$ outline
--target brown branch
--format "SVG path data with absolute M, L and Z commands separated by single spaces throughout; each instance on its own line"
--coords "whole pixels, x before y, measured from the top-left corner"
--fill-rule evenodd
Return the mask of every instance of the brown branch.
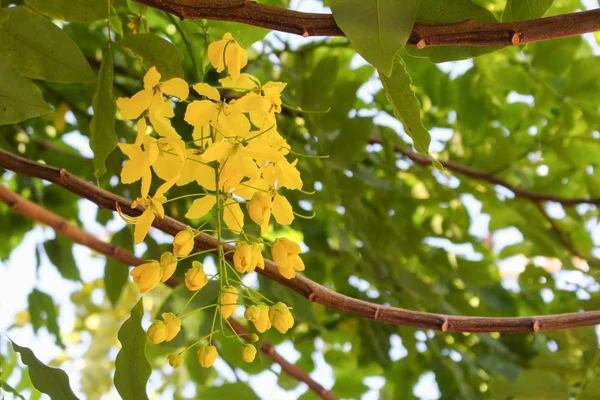
M 519 22 L 481 22 L 469 20 L 463 22 L 442 24 L 416 23 L 407 44 L 415 45 L 419 48 L 442 46 L 510 46 L 579 35 L 600 30 L 600 9 Z M 345 36 L 331 14 L 305 13 L 245 0 L 135 0 L 141 3 L 174 14 L 183 19 L 208 19 L 238 22 L 283 32 L 307 36 Z
M 550 194 L 536 193 L 518 187 L 500 178 L 493 173 L 472 168 L 456 162 L 438 160 L 444 168 L 476 179 L 488 182 L 495 185 L 501 186 L 513 192 L 515 196 L 535 202 L 543 202 L 547 201 L 559 203 L 565 206 L 575 206 L 581 204 L 585 204 L 600 205 L 600 198 L 568 198 Z M 427 156 L 405 149 L 399 146 L 394 146 L 394 151 L 404 156 L 417 164 L 424 166 L 431 166 L 432 162 Z M 367 141 L 371 144 L 383 144 L 379 138 L 372 137 Z
M 25 217 L 49 226 L 59 233 L 75 242 L 121 262 L 124 267 L 139 265 L 147 261 L 137 257 L 126 249 L 103 241 L 88 233 L 47 209 L 30 201 L 11 191 L 5 186 L 0 184 L 0 200 Z M 277 352 L 272 344 L 268 342 L 262 342 L 261 349 L 272 361 L 281 365 L 283 371 L 295 379 L 305 383 L 318 395 L 326 400 L 337 400 L 334 395 L 314 380 L 303 370 L 286 360 Z M 244 340 L 249 340 L 249 329 L 233 318 L 229 318 L 229 323 Z M 181 282 L 174 277 L 164 283 L 170 287 L 177 287 Z
M 335 310 L 365 318 L 398 325 L 457 332 L 500 332 L 504 333 L 531 332 L 566 329 L 600 324 L 600 311 L 582 312 L 542 316 L 518 317 L 480 317 L 458 316 L 414 311 L 381 305 L 357 299 L 337 293 L 311 280 L 300 275 L 288 280 L 279 274 L 273 261 L 265 260 L 265 270 L 256 270 L 264 276 L 292 289 L 309 300 Z M 44 179 L 61 186 L 80 196 L 93 202 L 100 207 L 115 210 L 115 202 L 119 203 L 123 213 L 135 217 L 142 213 L 142 208 L 131 209 L 131 201 L 107 191 L 71 174 L 64 169 L 60 169 L 23 158 L 0 149 L 0 167 L 8 169 L 20 174 Z M 153 226 L 166 233 L 174 235 L 185 229 L 186 225 L 169 217 L 155 219 Z M 218 246 L 216 239 L 203 233 L 196 237 L 196 248 L 204 250 L 214 249 Z M 231 258 L 234 247 L 227 244 L 223 247 Z

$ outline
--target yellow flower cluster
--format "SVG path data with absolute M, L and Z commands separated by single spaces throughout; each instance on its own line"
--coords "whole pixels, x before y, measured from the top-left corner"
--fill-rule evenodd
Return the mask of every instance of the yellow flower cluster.
M 198 351 L 198 362 L 203 367 L 211 367 L 218 355 L 217 349 L 212 343 L 217 315 L 223 332 L 223 322 L 235 314 L 240 300 L 252 302 L 246 308 L 244 316 L 261 334 L 272 327 L 285 334 L 295 323 L 289 307 L 280 302 L 275 303 L 260 295 L 268 303 L 255 301 L 250 288 L 243 284 L 240 274 L 266 268 L 261 247 L 270 245 L 272 257 L 281 275 L 288 279 L 294 278 L 296 271 L 304 270 L 300 245 L 285 238 L 279 238 L 270 244 L 267 240 L 246 234 L 244 206 L 251 221 L 258 225 L 262 236 L 268 231 L 272 216 L 279 225 L 291 225 L 295 215 L 291 204 L 284 195 L 286 190 L 301 190 L 303 185 L 297 166 L 297 160 L 287 160 L 292 153 L 287 141 L 278 133 L 276 116 L 282 109 L 281 94 L 287 84 L 279 82 L 262 83 L 255 77 L 241 71 L 248 61 L 247 53 L 230 34 L 226 33 L 221 40 L 211 44 L 208 49 L 209 60 L 218 73 L 226 71 L 226 76 L 219 80 L 221 86 L 212 86 L 204 82 L 193 84 L 194 98 L 190 100 L 189 84 L 177 77 L 161 82 L 161 75 L 155 67 L 149 69 L 144 78 L 144 89 L 129 98 L 118 98 L 117 103 L 122 118 L 136 120 L 137 134 L 134 144 L 120 143 L 119 148 L 129 159 L 123 163 L 121 178 L 123 183 L 141 182 L 141 195 L 133 202 L 132 207 L 141 206 L 144 211 L 137 217 L 126 216 L 118 209 L 123 219 L 134 226 L 134 242 L 142 243 L 157 215 L 161 218 L 165 216 L 164 206 L 166 202 L 196 196 L 184 216 L 191 220 L 202 218 L 214 210 L 217 222 L 216 233 L 218 244 L 216 249 L 193 253 L 196 237 L 203 231 L 189 226 L 174 237 L 172 252 L 163 253 L 159 261 L 151 260 L 134 268 L 131 275 L 143 294 L 171 278 L 181 261 L 210 251 L 218 255 L 218 273 L 208 277 L 200 261 L 193 260 L 185 275 L 184 284 L 195 295 L 213 279 L 219 280 L 220 288 L 217 302 L 197 310 L 215 308 L 211 333 L 191 346 L 202 343 Z M 183 308 L 178 314 L 165 313 L 148 328 L 148 336 L 154 344 L 171 341 L 181 331 L 181 319 L 194 311 L 181 315 Z M 174 107 L 187 102 L 184 119 L 193 128 L 191 140 L 185 141 L 173 127 Z M 166 194 L 173 186 L 197 186 L 198 193 L 167 200 Z M 230 260 L 223 250 L 222 235 L 242 235 Z M 253 344 L 245 343 L 240 352 L 243 361 L 253 362 L 257 351 Z M 175 368 L 183 363 L 182 352 L 168 356 L 168 363 Z M 162 181 L 154 195 L 150 195 L 151 184 L 155 176 Z M 236 99 L 224 98 L 219 90 L 237 93 Z M 253 333 L 250 341 L 259 340 Z

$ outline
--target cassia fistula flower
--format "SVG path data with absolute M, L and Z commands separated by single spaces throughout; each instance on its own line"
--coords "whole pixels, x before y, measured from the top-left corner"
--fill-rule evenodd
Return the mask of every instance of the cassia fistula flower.
M 206 368 L 210 368 L 213 364 L 217 358 L 218 354 L 216 347 L 212 345 L 201 345 L 198 351 L 198 360 L 201 367 Z
M 288 279 L 295 278 L 295 271 L 303 271 L 305 267 L 303 262 L 299 255 L 301 251 L 301 249 L 299 245 L 285 238 L 278 238 L 271 247 L 271 251 L 273 256 L 273 260 L 282 276 Z
M 148 329 L 147 335 L 151 341 L 155 344 L 159 344 L 163 342 L 167 339 L 168 335 L 168 329 L 166 325 L 165 325 L 163 321 L 155 321 Z
M 181 330 L 181 319 L 177 317 L 174 313 L 164 313 L 160 316 L 162 316 L 164 324 L 167 330 L 167 335 L 165 339 L 168 342 L 174 339 Z
M 288 307 L 282 302 L 278 302 L 270 308 L 269 317 L 273 326 L 281 333 L 285 334 L 294 324 L 294 319 Z
M 141 293 L 145 293 L 157 287 L 161 280 L 163 276 L 163 269 L 158 261 L 153 260 L 146 263 L 134 267 L 130 274 L 135 282 L 138 284 Z
M 178 257 L 185 257 L 190 254 L 194 247 L 194 243 L 195 233 L 191 227 L 187 225 L 186 229 L 176 234 L 173 241 L 173 254 Z
M 174 368 L 178 368 L 182 365 L 184 361 L 184 357 L 180 354 L 172 353 L 173 354 L 169 354 L 168 359 L 170 366 Z
M 192 261 L 192 267 L 185 274 L 185 284 L 188 289 L 192 291 L 198 290 L 204 287 L 208 283 L 208 279 L 204 271 L 201 263 L 197 261 Z
M 160 282 L 165 282 L 172 276 L 176 269 L 178 260 L 174 254 L 170 252 L 166 252 L 161 255 L 160 264 L 163 269 L 162 277 Z
M 267 330 L 270 329 L 272 324 L 269 317 L 269 313 L 270 309 L 267 305 L 263 303 L 258 303 L 260 304 L 249 306 L 246 310 L 244 316 L 247 320 L 253 323 L 256 329 L 259 333 L 263 333 Z
M 253 362 L 256 356 L 257 352 L 257 350 L 255 346 L 251 344 L 245 344 L 242 349 L 241 352 L 241 356 L 243 360 L 247 363 L 249 363 Z
M 238 296 L 239 296 L 237 288 L 230 286 L 222 286 L 220 293 L 220 302 L 219 307 L 223 318 L 228 318 L 233 315 L 236 309 L 237 305 Z

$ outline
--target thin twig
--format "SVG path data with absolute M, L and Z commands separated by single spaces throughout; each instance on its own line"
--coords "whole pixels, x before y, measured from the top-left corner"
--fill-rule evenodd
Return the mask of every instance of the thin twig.
M 0 184 L 0 200 L 4 202 L 17 212 L 33 220 L 49 226 L 59 233 L 75 242 L 121 262 L 124 267 L 130 266 L 136 266 L 146 262 L 145 260 L 137 257 L 126 249 L 105 242 L 77 227 L 51 211 L 14 193 L 5 186 Z M 305 383 L 318 395 L 327 400 L 334 400 L 337 398 L 316 382 L 305 372 L 295 365 L 288 362 L 276 352 L 273 345 L 267 342 L 262 342 L 261 349 L 272 361 L 281 365 L 282 369 L 293 378 Z M 247 341 L 249 337 L 249 330 L 233 318 L 229 318 L 229 322 L 241 338 Z M 173 277 L 164 283 L 170 287 L 176 287 L 182 282 Z M 226 363 L 230 366 L 238 380 L 240 379 L 235 369 L 226 359 Z
M 509 22 L 483 22 L 471 20 L 455 23 L 435 24 L 423 22 L 415 24 L 408 43 L 419 48 L 442 46 L 510 46 L 579 35 L 600 30 L 600 9 L 525 21 Z M 141 3 L 176 15 L 183 19 L 206 19 L 238 22 L 284 32 L 306 36 L 345 36 L 334 20 L 333 15 L 301 12 L 245 0 L 136 0 Z
M 574 328 L 600 324 L 600 311 L 581 312 L 543 316 L 517 317 L 481 317 L 459 316 L 413 311 L 395 307 L 385 306 L 339 294 L 299 274 L 294 279 L 287 279 L 280 275 L 274 263 L 270 260 L 265 259 L 265 269 L 256 271 L 269 279 L 273 280 L 293 290 L 311 301 L 335 310 L 365 318 L 400 325 L 455 332 L 499 332 L 504 333 L 533 332 Z M 113 210 L 118 202 L 123 213 L 129 216 L 139 216 L 144 210 L 140 207 L 131 209 L 131 201 L 96 186 L 61 169 L 29 160 L 0 149 L 0 167 L 11 170 L 19 174 L 43 179 L 61 186 L 74 193 L 93 202 L 100 207 Z M 173 236 L 187 228 L 185 224 L 166 216 L 165 218 L 156 218 L 153 223 L 154 227 Z M 215 249 L 217 245 L 215 238 L 204 234 L 198 234 L 195 239 L 195 248 L 202 250 Z M 224 243 L 224 250 L 227 258 L 232 259 L 234 247 Z

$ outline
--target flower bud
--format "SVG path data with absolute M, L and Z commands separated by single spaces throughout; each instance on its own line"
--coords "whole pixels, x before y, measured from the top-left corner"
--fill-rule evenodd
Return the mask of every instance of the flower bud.
M 137 266 L 129 273 L 133 278 L 134 282 L 138 284 L 141 293 L 145 293 L 155 288 L 160 282 L 163 274 L 163 270 L 158 261 L 153 261 L 148 262 Z
M 201 263 L 197 261 L 193 261 L 192 266 L 185 274 L 185 284 L 188 289 L 192 291 L 198 290 L 204 287 L 208 283 L 208 279 L 204 271 Z
M 190 254 L 194 247 L 194 240 L 195 234 L 193 230 L 189 226 L 184 230 L 179 232 L 175 237 L 173 243 L 173 252 L 175 256 L 180 257 L 185 257 Z
M 165 341 L 170 341 L 175 338 L 181 329 L 181 319 L 176 316 L 175 314 L 171 313 L 163 313 L 162 316 L 164 323 L 167 329 L 167 335 Z
M 254 345 L 250 344 L 245 344 L 241 351 L 241 356 L 243 360 L 247 363 L 250 363 L 254 361 L 257 351 L 256 347 Z
M 169 365 L 170 363 L 171 367 L 176 368 L 180 367 L 182 365 L 184 361 L 184 357 L 180 354 L 172 353 L 173 354 L 169 354 L 168 359 Z
M 300 270 L 304 270 L 304 264 L 299 256 L 301 249 L 299 245 L 285 238 L 278 238 L 273 244 L 271 248 L 272 256 L 280 274 L 285 278 L 290 279 L 295 277 L 295 271 Z
M 150 340 L 155 344 L 159 344 L 165 341 L 168 335 L 168 330 L 166 325 L 161 321 L 155 321 L 149 328 L 147 334 Z
M 271 322 L 269 318 L 269 307 L 263 303 L 259 303 L 261 304 L 251 306 L 247 308 L 244 317 L 253 323 L 255 327 L 258 332 L 263 333 L 267 330 L 271 328 Z
M 269 312 L 269 317 L 273 326 L 281 333 L 286 333 L 294 324 L 294 319 L 288 307 L 282 302 L 278 302 L 278 303 L 272 306 Z
M 237 305 L 238 296 L 238 292 L 237 288 L 230 286 L 225 286 L 221 289 L 220 298 L 220 311 L 223 317 L 224 318 L 228 318 L 235 312 Z
M 160 264 L 163 269 L 163 273 L 162 275 L 161 282 L 165 282 L 172 276 L 176 269 L 177 265 L 177 256 L 176 258 L 172 252 L 166 252 L 161 255 Z
M 252 200 L 248 203 L 247 207 L 250 218 L 258 225 L 261 227 L 261 234 L 265 234 L 269 224 L 271 214 L 272 198 L 271 194 L 259 193 L 253 196 Z
M 256 267 L 260 268 L 260 269 L 264 270 L 265 266 L 264 259 L 259 245 L 255 243 L 255 244 L 250 245 L 252 246 L 253 258 L 256 258 Z
M 236 271 L 240 273 L 249 272 L 250 267 L 253 271 L 256 265 L 252 266 L 252 249 L 251 245 L 245 242 L 240 242 L 234 253 L 233 260 Z
M 198 351 L 198 358 L 200 366 L 204 368 L 208 368 L 212 366 L 218 355 L 216 347 L 211 345 L 202 345 Z
M 259 341 L 259 336 L 257 334 L 253 333 L 249 336 L 249 340 L 254 343 L 255 343 Z

